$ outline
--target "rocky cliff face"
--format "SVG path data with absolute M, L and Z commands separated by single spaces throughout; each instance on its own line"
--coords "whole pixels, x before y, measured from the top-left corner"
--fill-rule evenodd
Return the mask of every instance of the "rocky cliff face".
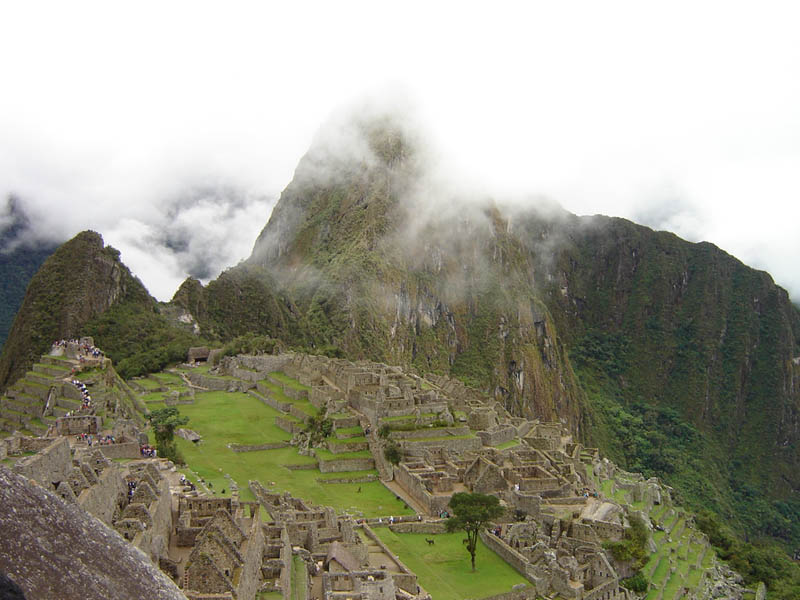
M 256 244 L 248 267 L 268 272 L 293 301 L 298 331 L 310 347 L 336 349 L 351 357 L 367 358 L 415 367 L 420 371 L 453 374 L 481 388 L 518 414 L 568 422 L 577 433 L 582 429 L 580 396 L 548 306 L 539 300 L 534 284 L 532 266 L 524 245 L 510 231 L 502 213 L 489 200 L 479 201 L 462 211 L 440 198 L 442 211 L 431 211 L 421 187 L 428 176 L 418 150 L 400 128 L 373 128 L 371 124 L 358 124 L 368 151 L 350 162 L 316 147 L 303 159 Z
M 46 261 L 30 281 L 22 306 L 15 319 L 0 358 L 0 390 L 17 379 L 54 340 L 80 335 L 82 326 L 114 304 L 134 287 L 145 289 L 119 260 L 119 253 L 111 247 L 104 247 L 102 237 L 94 232 L 88 231 L 80 234 L 57 249 Z
M 539 215 L 527 215 L 519 220 L 518 231 L 541 274 L 541 292 L 570 348 L 577 346 L 589 334 L 616 335 L 619 371 L 612 377 L 625 401 L 668 406 L 697 427 L 727 455 L 730 479 L 757 483 L 770 493 L 787 497 L 800 487 L 800 391 L 796 384 L 799 373 L 795 358 L 800 352 L 800 314 L 783 289 L 775 285 L 769 274 L 751 269 L 710 243 L 690 244 L 669 233 L 653 231 L 624 220 L 603 217 L 546 219 Z M 547 254 L 536 251 L 543 246 L 549 250 Z
M 45 353 L 54 340 L 81 336 L 85 325 L 124 299 L 134 297 L 144 302 L 155 303 L 142 285 L 119 260 L 119 253 L 113 247 L 103 245 L 103 237 L 92 231 L 84 231 L 58 248 L 44 263 L 30 281 L 22 306 L 17 314 L 0 358 L 0 390 L 18 379 L 40 355 Z
M 453 375 L 488 392 L 514 413 L 564 421 L 583 439 L 608 447 L 624 443 L 584 391 L 591 373 L 570 357 L 600 352 L 606 407 L 651 406 L 671 411 L 677 421 L 696 428 L 703 436 L 709 480 L 703 497 L 742 496 L 742 490 L 767 490 L 777 498 L 792 499 L 800 484 L 798 364 L 800 317 L 786 294 L 766 273 L 754 271 L 709 243 L 696 244 L 619 219 L 574 216 L 552 205 L 504 206 L 485 199 L 465 199 L 436 184 L 427 171 L 423 154 L 401 127 L 362 123 L 355 125 L 364 143 L 357 153 L 314 147 L 301 162 L 246 263 L 224 275 L 237 281 L 236 288 L 216 282 L 204 291 L 207 306 L 225 303 L 226 332 L 239 331 L 237 320 L 248 319 L 247 327 L 319 351 L 336 352 Z M 232 289 L 251 290 L 260 299 L 256 318 L 246 292 L 231 294 Z M 209 313 L 209 326 L 221 327 Z
M 0 539 L 0 572 L 7 574 L 24 592 L 26 598 L 134 599 L 153 598 L 168 600 L 186 600 L 180 589 L 139 550 L 126 542 L 119 534 L 75 505 L 68 504 L 60 498 L 27 479 L 0 466 L 0 528 L 4 532 Z

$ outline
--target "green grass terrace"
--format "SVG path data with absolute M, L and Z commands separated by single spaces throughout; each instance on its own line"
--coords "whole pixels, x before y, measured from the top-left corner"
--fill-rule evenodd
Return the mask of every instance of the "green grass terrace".
M 223 488 L 230 495 L 230 481 L 225 477 L 226 473 L 238 484 L 242 500 L 254 500 L 248 486 L 248 480 L 259 480 L 266 488 L 278 491 L 288 491 L 297 497 L 319 504 L 332 506 L 338 511 L 345 511 L 370 517 L 377 516 L 413 514 L 411 510 L 379 481 L 365 481 L 349 483 L 324 483 L 333 479 L 362 479 L 368 476 L 378 476 L 375 470 L 352 472 L 322 473 L 318 470 L 316 457 L 300 455 L 294 447 L 289 446 L 281 448 L 248 452 L 234 452 L 229 445 L 258 445 L 270 443 L 288 443 L 292 436 L 275 425 L 275 417 L 283 414 L 248 394 L 215 391 L 196 393 L 194 404 L 178 406 L 180 413 L 191 419 L 186 426 L 202 435 L 202 441 L 197 444 L 176 437 L 176 442 L 187 463 L 186 475 L 192 479 L 200 477 L 211 484 L 211 489 L 219 496 Z M 370 457 L 369 451 L 362 451 L 335 455 L 324 449 L 316 449 L 322 460 Z M 151 408 L 158 404 L 154 396 L 147 404 Z
M 466 598 L 482 598 L 510 591 L 514 585 L 528 583 L 526 579 L 480 541 L 476 552 L 476 571 L 472 573 L 470 557 L 462 541 L 465 535 L 461 532 L 434 535 L 409 533 L 405 534 L 394 533 L 386 527 L 374 527 L 375 534 L 418 576 L 418 583 L 436 600 L 460 600 Z M 426 538 L 435 539 L 435 545 L 428 545 Z

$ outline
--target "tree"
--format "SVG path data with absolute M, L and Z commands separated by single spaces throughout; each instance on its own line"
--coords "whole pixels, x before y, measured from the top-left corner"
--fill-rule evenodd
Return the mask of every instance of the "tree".
M 393 465 L 398 465 L 402 458 L 402 453 L 400 449 L 396 443 L 391 442 L 385 446 L 384 451 L 384 456 L 388 462 L 389 462 Z
M 164 407 L 166 408 L 151 411 L 147 417 L 150 422 L 155 434 L 157 450 L 159 455 L 172 460 L 178 463 L 184 463 L 174 443 L 174 433 L 177 428 L 188 423 L 189 418 L 185 416 L 181 416 L 177 408 L 173 407 Z
M 316 446 L 321 445 L 325 438 L 329 437 L 333 431 L 333 421 L 319 414 L 315 416 L 309 416 L 306 421 L 306 426 L 304 431 L 309 434 L 309 442 L 310 446 Z
M 499 500 L 496 496 L 477 493 L 458 492 L 452 496 L 449 505 L 453 512 L 453 516 L 446 521 L 446 528 L 448 532 L 463 530 L 467 533 L 466 547 L 471 557 L 472 571 L 475 572 L 475 557 L 479 532 L 486 524 L 502 515 L 505 509 L 499 504 Z

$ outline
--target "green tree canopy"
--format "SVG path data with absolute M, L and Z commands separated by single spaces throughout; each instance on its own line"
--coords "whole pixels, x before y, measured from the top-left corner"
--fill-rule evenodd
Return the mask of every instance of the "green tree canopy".
M 189 419 L 187 416 L 181 416 L 176 407 L 167 407 L 156 410 L 150 412 L 147 417 L 150 422 L 154 432 L 159 455 L 168 458 L 179 463 L 183 462 L 174 443 L 174 433 L 177 428 L 188 423 Z
M 452 496 L 449 505 L 453 512 L 453 516 L 446 521 L 446 528 L 448 532 L 463 530 L 467 533 L 466 547 L 471 557 L 472 571 L 475 572 L 475 557 L 479 532 L 482 527 L 503 514 L 505 509 L 500 505 L 499 500 L 496 496 L 477 493 L 458 492 Z

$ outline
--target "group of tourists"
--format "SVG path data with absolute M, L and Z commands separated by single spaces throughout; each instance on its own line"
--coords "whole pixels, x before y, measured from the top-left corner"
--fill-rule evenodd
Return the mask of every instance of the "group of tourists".
M 584 488 L 581 495 L 585 498 L 589 498 L 590 496 L 595 498 L 599 497 L 597 492 L 596 491 L 592 491 L 588 488 Z
M 149 445 L 145 444 L 140 447 L 140 452 L 143 457 L 150 458 L 157 458 L 157 453 L 156 449 Z
M 128 500 L 130 501 L 135 492 L 137 486 L 137 482 L 133 480 L 131 480 L 127 482 L 128 490 Z
M 191 491 L 192 491 L 196 490 L 196 486 L 192 481 L 187 478 L 186 478 L 184 474 L 180 474 L 180 482 L 181 486 L 188 487 L 189 487 Z M 224 494 L 224 489 L 223 492 Z
M 71 344 L 78 347 L 78 359 L 81 363 L 86 358 L 90 357 L 93 358 L 99 358 L 103 356 L 103 352 L 95 346 L 84 343 L 77 339 L 62 339 L 53 342 L 51 351 L 60 348 L 66 349 L 67 346 Z
M 74 379 L 70 382 L 76 386 L 81 393 L 82 401 L 81 410 L 82 412 L 91 410 L 92 404 L 91 396 L 86 385 L 78 379 Z

